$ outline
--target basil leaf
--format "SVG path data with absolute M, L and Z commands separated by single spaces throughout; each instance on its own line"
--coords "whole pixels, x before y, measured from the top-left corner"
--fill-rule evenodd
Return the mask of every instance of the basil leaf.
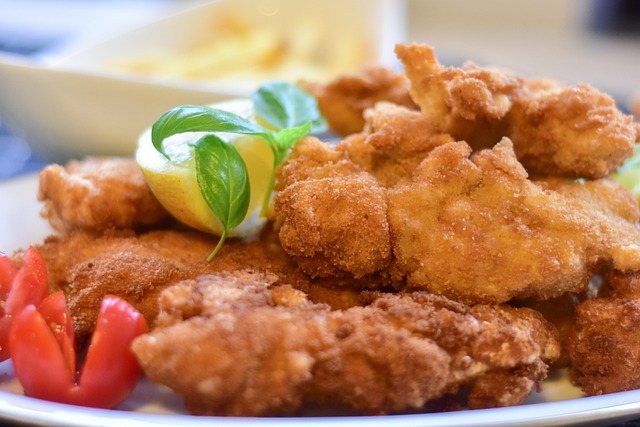
M 321 132 L 326 130 L 326 123 L 319 111 L 316 99 L 295 85 L 287 82 L 271 82 L 264 85 L 252 94 L 252 99 L 256 112 L 263 120 L 274 128 L 279 130 L 287 128 L 300 126 L 308 122 L 313 123 L 313 132 Z
M 293 147 L 297 142 L 297 141 L 306 136 L 311 132 L 311 122 L 307 122 L 301 126 L 290 128 L 283 129 L 278 132 L 276 136 L 276 142 L 280 151 L 286 153 L 288 149 Z
M 231 145 L 226 143 L 212 133 L 199 139 L 195 145 L 196 179 L 202 195 L 211 210 L 221 222 L 224 228 L 224 232 L 209 259 L 213 258 L 222 245 L 228 234 L 243 221 L 248 211 L 250 200 L 250 189 L 249 178 L 246 166 L 238 151 Z
M 228 111 L 208 107 L 191 105 L 186 105 L 171 109 L 162 115 L 152 126 L 151 136 L 154 147 L 168 159 L 169 158 L 164 149 L 163 142 L 166 138 L 176 134 L 188 132 L 221 132 L 252 135 L 273 142 L 273 135 L 261 126 Z

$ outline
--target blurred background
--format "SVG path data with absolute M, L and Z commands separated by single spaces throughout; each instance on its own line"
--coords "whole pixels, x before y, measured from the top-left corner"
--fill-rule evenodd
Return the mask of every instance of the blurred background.
M 468 59 L 482 65 L 500 65 L 526 77 L 550 77 L 568 84 L 587 82 L 613 96 L 623 109 L 627 109 L 632 96 L 640 91 L 640 2 L 636 0 L 540 0 L 533 2 L 502 0 L 397 0 L 393 4 L 401 7 L 403 13 L 392 16 L 401 30 L 394 33 L 399 40 L 386 40 L 390 50 L 395 42 L 403 41 L 428 43 L 435 47 L 440 60 L 447 65 L 459 65 Z M 0 51 L 29 58 L 51 58 L 71 44 L 107 36 L 124 28 L 151 21 L 179 8 L 187 8 L 203 2 L 198 0 L 0 0 Z M 47 160 L 13 129 L 4 124 L 0 110 L 0 180 L 39 170 Z M 265 0 L 264 5 L 276 4 L 279 0 Z M 9 95 L 0 91 L 0 97 Z

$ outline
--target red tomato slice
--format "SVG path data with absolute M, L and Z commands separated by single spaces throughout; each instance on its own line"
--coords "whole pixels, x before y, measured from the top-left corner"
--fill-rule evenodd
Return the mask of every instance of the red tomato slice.
M 4 253 L 0 252 L 0 300 L 5 301 L 9 292 L 11 285 L 18 270 L 12 260 Z M 4 313 L 4 308 L 0 308 L 2 309 L 2 316 Z
M 48 295 L 48 275 L 45 261 L 38 251 L 33 247 L 29 247 L 23 256 L 23 265 L 18 271 L 15 276 L 5 303 L 5 314 L 13 316 L 21 312 L 24 307 L 30 304 L 37 305 Z
M 23 265 L 17 271 L 15 265 L 5 256 L 0 256 L 0 293 L 4 294 L 3 302 L 5 301 L 0 322 L 0 361 L 6 360 L 9 356 L 9 336 L 13 318 L 23 310 L 29 304 L 37 305 L 48 295 L 48 274 L 44 259 L 34 247 L 29 247 L 23 255 Z M 7 287 L 8 280 L 12 281 Z
M 41 302 L 37 309 L 46 323 L 50 328 L 56 339 L 67 364 L 70 377 L 70 381 L 75 381 L 76 373 L 76 355 L 75 340 L 72 319 L 67 307 L 65 295 L 61 290 L 50 295 Z
M 68 391 L 73 384 L 68 369 L 67 362 L 62 354 L 59 344 L 54 334 L 42 316 L 33 305 L 29 305 L 15 318 L 10 333 L 9 342 L 15 374 L 23 387 L 26 395 L 58 402 L 65 402 Z
M 76 354 L 73 345 L 72 325 L 64 296 L 61 292 L 53 294 L 43 302 L 38 310 L 30 304 L 14 319 L 9 339 L 15 374 L 24 388 L 25 394 L 37 398 L 58 402 L 91 407 L 113 408 L 123 401 L 136 386 L 142 371 L 130 349 L 133 339 L 149 330 L 144 317 L 133 307 L 118 297 L 108 296 L 103 299 L 95 330 L 89 347 L 85 364 L 77 380 L 75 370 Z
M 126 398 L 134 388 L 139 380 L 142 371 L 130 347 L 134 338 L 149 331 L 144 316 L 125 301 L 115 296 L 105 296 L 102 302 L 98 321 L 88 351 L 86 361 L 80 376 L 80 387 L 86 394 L 88 401 L 87 406 L 108 407 L 114 407 Z

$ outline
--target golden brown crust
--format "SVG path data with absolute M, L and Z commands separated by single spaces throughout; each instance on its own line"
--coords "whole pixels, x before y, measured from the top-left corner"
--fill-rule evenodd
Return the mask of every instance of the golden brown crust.
M 422 113 L 435 122 L 440 123 L 443 130 L 451 134 L 457 140 L 464 140 L 476 149 L 489 147 L 506 135 L 503 122 L 512 105 L 512 98 L 521 84 L 520 78 L 504 70 L 479 67 L 471 63 L 467 63 L 461 68 L 445 67 L 438 62 L 433 48 L 427 45 L 413 44 L 398 44 L 395 51 L 404 66 L 405 73 L 411 82 L 411 96 L 420 107 Z
M 130 232 L 113 232 L 98 236 L 77 231 L 66 236 L 51 238 L 37 247 L 45 259 L 49 273 L 50 288 L 54 290 L 63 289 L 67 295 L 71 313 L 74 318 L 76 331 L 79 338 L 85 337 L 93 331 L 100 303 L 104 295 L 111 294 L 122 297 L 143 313 L 149 324 L 153 326 L 158 310 L 156 302 L 158 294 L 165 288 L 182 280 L 196 277 L 202 274 L 250 268 L 260 271 L 267 271 L 301 289 L 308 289 L 309 280 L 283 251 L 272 232 L 267 229 L 261 239 L 246 243 L 239 240 L 230 239 L 212 262 L 205 261 L 207 256 L 215 246 L 217 238 L 203 233 L 188 231 L 159 230 L 140 234 Z M 317 291 L 314 296 L 319 300 L 340 302 L 345 296 Z
M 407 279 L 408 286 L 413 289 L 427 289 L 467 303 L 499 303 L 515 298 L 545 299 L 559 296 L 565 292 L 579 292 L 585 288 L 591 275 L 604 263 L 612 261 L 615 269 L 628 271 L 640 267 L 640 232 L 637 227 L 638 207 L 630 193 L 612 180 L 601 180 L 584 183 L 566 183 L 556 186 L 554 191 L 542 188 L 526 178 L 526 173 L 515 158 L 509 140 L 504 140 L 491 150 L 482 151 L 469 158 L 470 148 L 463 143 L 452 143 L 435 149 L 415 173 L 412 182 L 388 191 L 389 221 L 396 266 Z
M 640 231 L 635 225 L 640 217 L 637 203 L 629 192 L 611 178 L 577 183 L 554 178 L 533 182 L 515 156 L 511 142 L 506 138 L 493 148 L 474 153 L 465 142 L 448 142 L 419 150 L 420 145 L 409 151 L 415 154 L 413 161 L 402 161 L 403 145 L 391 145 L 376 158 L 379 162 L 361 160 L 376 147 L 366 143 L 368 134 L 352 136 L 334 147 L 315 140 L 302 141 L 281 169 L 282 184 L 275 206 L 282 245 L 308 275 L 323 277 L 382 275 L 397 288 L 428 290 L 467 303 L 502 303 L 515 298 L 549 299 L 570 292 L 578 293 L 585 289 L 591 276 L 610 262 L 616 270 L 629 271 L 640 268 Z M 374 175 L 384 170 L 387 183 L 398 181 L 386 189 Z M 386 251 L 390 244 L 392 256 Z
M 597 395 L 625 391 L 640 388 L 640 374 L 637 367 L 640 362 L 640 334 L 637 326 L 640 321 L 640 270 L 628 273 L 610 272 L 605 278 L 605 282 L 596 298 L 586 300 L 577 307 L 576 320 L 568 340 L 568 352 L 571 363 L 569 372 L 572 380 L 578 384 L 587 395 Z
M 384 189 L 378 185 L 375 179 L 325 144 L 313 139 L 307 139 L 299 143 L 294 149 L 291 157 L 281 169 L 281 180 L 286 186 L 276 196 L 275 207 L 279 229 L 279 237 L 285 251 L 296 260 L 301 269 L 312 277 L 340 277 L 346 274 L 352 277 L 361 278 L 386 268 L 392 258 L 386 214 L 387 210 Z
M 525 84 L 514 102 L 514 106 L 509 113 L 509 125 L 508 136 L 513 140 L 517 157 L 533 175 L 559 175 L 575 177 L 600 178 L 608 175 L 616 170 L 628 158 L 632 155 L 637 137 L 632 117 L 621 113 L 611 97 L 598 91 L 589 85 L 580 85 L 572 87 L 557 87 L 545 90 L 532 90 Z
M 40 174 L 40 185 L 38 199 L 44 203 L 43 215 L 57 231 L 64 233 L 75 230 L 83 230 L 93 232 L 99 232 L 113 228 L 132 229 L 161 224 L 170 217 L 151 192 L 139 168 L 133 159 L 115 158 L 91 158 L 80 161 L 72 160 L 66 166 L 54 165 L 47 166 Z
M 156 330 L 135 340 L 133 349 L 149 377 L 180 392 L 190 412 L 197 414 L 254 416 L 291 413 L 306 402 L 347 405 L 363 413 L 375 414 L 390 413 L 416 408 L 498 372 L 517 388 L 495 389 L 495 402 L 506 405 L 518 404 L 546 374 L 545 361 L 552 361 L 559 349 L 552 327 L 530 310 L 501 307 L 479 307 L 471 309 L 460 304 L 426 293 L 402 294 L 370 294 L 370 305 L 331 312 L 326 305 L 311 304 L 300 292 L 287 286 L 275 287 L 271 277 L 239 271 L 232 274 L 202 277 L 195 281 L 183 282 L 164 291 L 160 300 L 161 312 Z M 483 408 L 490 403 L 478 400 Z M 510 371 L 518 378 L 512 381 Z
M 319 108 L 327 120 L 332 131 L 343 136 L 362 131 L 365 123 L 362 112 L 381 101 L 386 101 L 411 108 L 416 108 L 409 94 L 409 83 L 405 75 L 382 67 L 367 67 L 356 73 L 343 75 L 326 84 L 303 82 L 301 86 L 317 98 Z
M 566 87 L 549 80 L 525 80 L 509 72 L 493 68 L 481 68 L 473 64 L 465 64 L 462 68 L 446 67 L 438 63 L 433 49 L 426 45 L 397 45 L 396 51 L 411 82 L 411 95 L 426 116 L 442 124 L 442 128 L 458 140 L 464 140 L 475 149 L 488 148 L 505 135 L 513 141 L 517 157 L 531 174 L 591 178 L 602 178 L 616 170 L 633 152 L 638 136 L 632 117 L 624 114 L 617 108 L 612 98 L 587 85 Z
M 358 165 L 375 177 L 382 187 L 390 187 L 398 183 L 402 179 L 408 177 L 433 148 L 454 140 L 450 135 L 441 131 L 438 125 L 419 112 L 408 108 L 385 102 L 380 102 L 374 107 L 365 111 L 365 118 L 367 122 L 363 133 L 352 135 L 336 145 L 336 151 L 345 153 L 350 161 Z
M 569 352 L 571 360 L 570 374 L 573 381 L 579 384 L 587 395 L 598 395 L 640 388 L 640 378 L 637 367 L 640 362 L 640 337 L 637 326 L 640 321 L 640 299 L 599 298 L 586 301 L 577 308 L 577 320 L 569 340 Z
M 311 277 L 341 277 L 345 272 L 357 279 L 377 272 L 387 267 L 391 260 L 391 253 L 385 196 L 383 189 L 377 186 L 375 181 L 364 174 L 360 179 L 352 178 L 347 181 L 336 179 L 328 179 L 298 182 L 279 193 L 277 199 L 277 209 L 284 219 L 279 232 L 281 242 L 288 254 L 294 257 L 302 270 Z

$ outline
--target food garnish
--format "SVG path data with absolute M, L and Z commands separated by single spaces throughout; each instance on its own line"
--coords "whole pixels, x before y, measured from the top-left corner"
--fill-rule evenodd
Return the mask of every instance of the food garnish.
M 0 329 L 0 361 L 11 358 L 16 376 L 28 396 L 64 403 L 103 408 L 113 408 L 128 397 L 140 378 L 141 369 L 130 348 L 133 339 L 148 331 L 147 323 L 142 315 L 126 301 L 112 295 L 103 298 L 96 326 L 83 368 L 78 372 L 73 324 L 64 293 L 59 291 L 49 295 L 49 275 L 44 258 L 36 248 L 31 246 L 24 252 L 19 270 L 8 256 L 0 252 L 0 296 L 4 303 L 1 308 Z
M 0 301 L 2 301 L 0 308 L 0 362 L 9 358 L 9 333 L 17 315 L 28 305 L 40 303 L 48 294 L 48 275 L 44 259 L 34 247 L 30 247 L 23 255 L 23 265 L 18 269 L 7 255 L 0 251 Z
M 154 124 L 151 130 L 151 144 L 170 163 L 181 163 L 194 170 L 198 188 L 209 209 L 222 224 L 221 231 L 214 227 L 200 227 L 219 233 L 221 237 L 209 260 L 215 255 L 231 232 L 244 221 L 250 208 L 251 190 L 254 186 L 243 154 L 237 149 L 235 136 L 244 135 L 264 141 L 272 153 L 273 158 L 261 204 L 260 217 L 266 217 L 271 198 L 276 169 L 284 160 L 289 150 L 299 140 L 312 132 L 321 132 L 327 127 L 318 109 L 315 99 L 294 85 L 283 82 L 272 82 L 263 86 L 253 94 L 252 99 L 255 112 L 254 118 L 242 116 L 230 111 L 212 107 L 188 105 L 176 107 L 163 114 Z M 176 145 L 182 145 L 177 156 L 165 146 L 165 141 L 176 135 L 198 132 L 199 138 L 194 142 L 182 140 Z M 144 171 L 147 162 L 139 148 L 137 158 Z M 166 207 L 173 214 L 172 205 Z
M 10 334 L 10 351 L 16 375 L 28 396 L 63 403 L 108 409 L 116 406 L 128 397 L 141 376 L 141 369 L 130 349 L 133 339 L 148 331 L 146 321 L 140 313 L 125 301 L 117 297 L 109 296 L 103 298 L 95 330 L 82 368 L 78 371 L 73 326 L 63 291 L 59 291 L 48 296 L 37 308 L 34 304 L 27 305 L 15 319 Z

